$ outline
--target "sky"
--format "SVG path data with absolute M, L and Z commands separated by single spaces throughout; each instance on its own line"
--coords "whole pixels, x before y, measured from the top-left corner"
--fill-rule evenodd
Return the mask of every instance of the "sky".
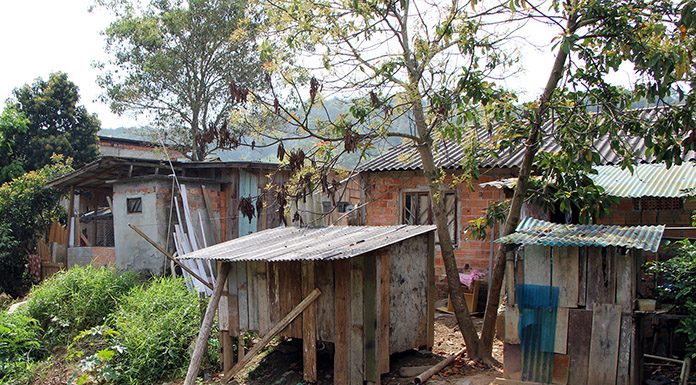
M 0 62 L 0 102 L 4 102 L 11 94 L 13 89 L 40 77 L 46 79 L 50 73 L 58 71 L 66 72 L 69 78 L 80 87 L 81 101 L 89 112 L 96 113 L 101 120 L 103 128 L 131 127 L 148 124 L 143 118 L 137 119 L 133 115 L 119 116 L 111 113 L 107 105 L 97 100 L 103 90 L 95 83 L 99 71 L 91 66 L 96 61 L 104 61 L 108 58 L 104 51 L 104 40 L 101 32 L 110 22 L 111 16 L 101 9 L 88 12 L 93 0 L 0 0 L 0 51 L 2 55 Z M 549 33 L 538 25 L 529 28 L 524 34 L 529 41 L 520 44 L 522 51 L 521 73 L 505 82 L 507 86 L 522 92 L 523 98 L 529 100 L 539 94 L 550 69 L 552 60 L 551 48 L 548 43 Z M 627 71 L 614 76 L 619 83 L 630 84 L 631 77 Z M 530 47 L 529 42 L 538 47 Z
M 39 77 L 47 79 L 50 73 L 60 71 L 67 73 L 69 79 L 79 86 L 81 98 L 81 103 L 85 105 L 88 111 L 98 115 L 104 128 L 127 127 L 143 124 L 130 116 L 118 116 L 111 113 L 107 105 L 97 101 L 102 89 L 95 83 L 99 71 L 91 67 L 95 60 L 104 60 L 108 57 L 104 52 L 104 40 L 100 33 L 109 23 L 110 17 L 104 10 L 87 11 L 93 0 L 0 0 L 0 50 L 2 58 L 0 62 L 0 102 L 4 102 L 11 94 L 13 89 L 28 83 Z

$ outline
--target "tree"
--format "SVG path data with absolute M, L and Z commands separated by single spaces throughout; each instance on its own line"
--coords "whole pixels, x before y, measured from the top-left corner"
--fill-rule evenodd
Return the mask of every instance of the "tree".
M 499 16 L 507 10 L 500 5 L 472 12 L 470 2 L 455 0 L 443 4 L 408 1 L 367 1 L 307 0 L 303 1 L 270 1 L 260 3 L 265 10 L 264 24 L 272 28 L 261 47 L 269 93 L 250 91 L 256 106 L 255 117 L 267 112 L 285 123 L 284 130 L 272 132 L 262 125 L 254 133 L 267 144 L 279 143 L 279 156 L 282 161 L 287 154 L 284 143 L 310 138 L 317 140 L 317 145 L 307 152 L 296 150 L 289 153 L 289 167 L 296 175 L 292 182 L 279 188 L 279 201 L 284 202 L 287 194 L 296 200 L 318 188 L 333 192 L 327 173 L 342 154 L 353 152 L 363 153 L 383 138 L 398 138 L 416 144 L 433 199 L 433 211 L 449 289 L 460 329 L 466 342 L 468 355 L 475 359 L 481 358 L 478 335 L 466 305 L 447 222 L 444 195 L 451 182 L 435 162 L 438 141 L 445 139 L 461 140 L 469 134 L 469 126 L 482 123 L 480 108 L 493 115 L 507 115 L 514 111 L 509 108 L 493 108 L 498 100 L 510 101 L 513 95 L 503 91 L 487 80 L 491 74 L 503 75 L 510 58 L 496 45 L 501 37 L 486 30 L 492 26 L 481 21 L 482 15 Z M 324 101 L 331 94 L 347 99 L 350 111 L 335 118 L 328 116 Z M 454 181 L 470 180 L 479 171 L 472 153 L 465 176 Z M 402 116 L 411 123 L 405 132 L 392 128 Z M 469 141 L 473 150 L 476 141 Z
M 20 113 L 10 106 L 6 106 L 0 115 L 0 184 L 12 179 L 20 175 L 24 172 L 23 165 L 23 159 L 16 157 L 14 149 L 18 137 L 26 133 L 29 122 L 24 115 Z
M 109 101 L 113 111 L 120 113 L 128 111 L 146 114 L 154 119 L 154 125 L 194 160 L 202 160 L 215 149 L 232 147 L 238 139 L 227 127 L 227 118 L 230 110 L 246 96 L 229 88 L 230 83 L 244 87 L 256 87 L 261 66 L 255 55 L 254 32 L 254 21 L 245 14 L 246 2 L 229 0 L 175 0 L 146 2 L 145 7 L 137 8 L 138 1 L 100 0 L 96 2 L 108 9 L 118 17 L 104 32 L 107 52 L 112 55 L 112 61 L 98 65 L 104 72 L 97 82 L 105 89 L 105 100 Z
M 88 113 L 84 106 L 79 105 L 79 89 L 65 74 L 59 72 L 50 74 L 47 82 L 40 78 L 31 83 L 15 89 L 6 112 L 16 111 L 14 122 L 11 147 L 12 153 L 1 161 L 12 163 L 21 163 L 23 171 L 37 170 L 51 163 L 52 154 L 60 154 L 73 159 L 75 166 L 79 167 L 95 159 L 98 155 L 97 134 L 101 124 L 95 115 Z
M 527 18 L 544 20 L 558 27 L 562 34 L 557 44 L 555 58 L 544 89 L 536 102 L 527 104 L 514 125 L 523 129 L 514 134 L 524 138 L 524 154 L 509 211 L 503 227 L 503 236 L 512 233 L 518 224 L 522 205 L 527 194 L 535 159 L 546 168 L 546 175 L 563 175 L 570 169 L 585 171 L 577 175 L 592 173 L 591 166 L 600 160 L 600 152 L 592 145 L 599 136 L 611 135 L 611 149 L 623 159 L 622 165 L 630 168 L 637 155 L 624 139 L 628 136 L 644 138 L 648 149 L 646 156 L 652 156 L 669 164 L 682 162 L 685 151 L 694 149 L 696 136 L 694 73 L 692 62 L 694 47 L 693 21 L 694 5 L 690 0 L 685 2 L 631 0 L 608 2 L 571 0 L 561 1 L 551 1 L 552 13 L 548 14 L 532 3 L 522 12 Z M 490 355 L 495 328 L 495 321 L 504 274 L 506 254 L 511 247 L 502 247 L 497 252 L 481 337 L 483 355 Z M 628 93 L 610 83 L 606 77 L 624 63 L 631 63 L 641 78 Z M 539 148 L 550 139 L 559 143 L 562 150 L 556 154 L 539 154 Z M 659 105 L 648 110 L 630 111 L 631 102 L 644 98 Z M 678 96 L 677 105 L 665 101 L 675 92 Z M 551 122 L 551 130 L 544 130 L 544 124 Z
M 0 291 L 5 292 L 13 296 L 21 295 L 24 288 L 27 257 L 32 251 L 35 245 L 36 236 L 44 231 L 50 222 L 60 217 L 63 210 L 59 205 L 60 192 L 45 188 L 45 184 L 49 181 L 72 171 L 71 160 L 55 154 L 49 164 L 36 171 L 30 171 L 0 186 L 0 218 L 4 219 L 0 226 Z
M 636 154 L 623 138 L 633 136 L 646 138 L 650 154 L 670 162 L 679 162 L 685 147 L 693 148 L 694 98 L 685 82 L 693 82 L 693 68 L 689 65 L 694 39 L 678 20 L 690 17 L 693 8 L 688 1 L 679 6 L 670 1 L 631 0 L 608 2 L 573 0 L 534 3 L 522 0 L 490 5 L 452 0 L 438 7 L 435 3 L 404 0 L 349 2 L 335 0 L 267 1 L 260 3 L 267 9 L 265 23 L 272 29 L 261 47 L 264 66 L 268 71 L 270 93 L 252 92 L 255 105 L 292 125 L 292 131 L 281 135 L 256 132 L 269 143 L 280 141 L 279 158 L 285 157 L 284 142 L 311 136 L 321 142 L 308 153 L 296 151 L 290 153 L 289 167 L 300 174 L 294 193 L 305 193 L 318 185 L 327 188 L 326 180 L 312 178 L 303 160 L 311 159 L 322 168 L 344 152 L 363 151 L 380 138 L 397 137 L 416 144 L 433 199 L 433 211 L 455 313 L 471 358 L 489 360 L 504 268 L 505 248 L 498 252 L 480 341 L 468 317 L 444 214 L 443 193 L 448 183 L 471 182 L 478 170 L 476 154 L 483 149 L 473 129 L 484 126 L 496 141 L 487 151 L 496 153 L 525 148 L 518 181 L 504 227 L 505 234 L 514 232 L 527 191 L 529 178 L 534 174 L 558 178 L 596 198 L 600 192 L 587 177 L 600 155 L 592 145 L 597 138 L 612 134 L 611 147 L 629 168 Z M 515 34 L 516 21 L 542 21 L 558 28 L 560 34 L 550 29 L 549 40 L 556 39 L 554 63 L 541 96 L 533 103 L 519 104 L 515 95 L 495 87 L 492 75 L 500 75 L 499 67 L 508 63 L 505 50 L 495 50 L 505 37 L 486 32 L 508 22 L 507 34 Z M 468 150 L 465 177 L 452 180 L 433 162 L 438 150 L 437 142 L 444 139 L 460 140 Z M 607 75 L 626 62 L 632 63 L 641 80 L 628 92 L 607 82 Z M 324 96 L 333 94 L 350 100 L 350 112 L 331 120 L 321 116 Z M 632 101 L 640 98 L 662 104 L 650 114 L 628 111 Z M 393 131 L 390 124 L 399 116 L 407 116 L 412 126 L 408 132 Z M 562 151 L 556 154 L 537 153 L 542 143 L 552 139 L 561 145 Z M 664 104 L 667 94 L 678 93 L 679 105 Z M 318 59 L 297 59 L 304 54 Z M 590 220 L 592 213 L 579 213 Z M 320 61 L 324 68 L 311 67 Z

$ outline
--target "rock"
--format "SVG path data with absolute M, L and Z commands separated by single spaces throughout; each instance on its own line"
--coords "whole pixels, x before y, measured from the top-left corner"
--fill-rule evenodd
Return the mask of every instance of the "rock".
M 417 376 L 429 369 L 432 367 L 430 366 L 416 366 L 412 367 L 401 367 L 399 370 L 399 376 L 401 377 L 408 378 Z
M 15 312 L 21 307 L 27 303 L 28 301 L 25 300 L 25 301 L 18 302 L 10 306 L 8 310 L 7 309 L 7 314 L 11 314 Z

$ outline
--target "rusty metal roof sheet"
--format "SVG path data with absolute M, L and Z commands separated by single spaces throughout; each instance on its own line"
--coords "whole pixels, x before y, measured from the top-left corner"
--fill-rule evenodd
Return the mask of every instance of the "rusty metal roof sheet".
M 665 227 L 664 225 L 650 226 L 585 225 L 565 224 L 558 224 L 527 217 L 517 227 L 516 232 L 507 236 L 500 238 L 496 242 L 508 244 L 538 245 L 549 246 L 583 246 L 600 247 L 617 246 L 645 250 L 653 252 L 657 252 Z
M 633 198 L 642 197 L 659 197 L 672 198 L 696 195 L 696 165 L 690 162 L 682 165 L 674 165 L 668 169 L 665 164 L 639 164 L 634 168 L 633 173 L 629 170 L 614 166 L 597 166 L 598 175 L 590 175 L 596 185 L 603 187 L 608 195 L 619 197 Z
M 350 258 L 400 242 L 409 238 L 430 232 L 435 230 L 435 226 L 421 226 L 401 225 L 399 226 L 333 226 L 321 228 L 310 228 L 282 227 L 265 230 L 215 245 L 189 253 L 179 257 L 181 259 L 204 259 L 226 261 L 270 261 L 333 260 Z

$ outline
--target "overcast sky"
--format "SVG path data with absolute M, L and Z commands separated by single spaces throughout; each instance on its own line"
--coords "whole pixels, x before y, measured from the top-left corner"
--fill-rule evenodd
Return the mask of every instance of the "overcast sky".
M 2 55 L 0 62 L 0 101 L 4 103 L 14 88 L 30 82 L 39 77 L 46 79 L 51 72 L 60 71 L 66 72 L 71 80 L 79 86 L 82 102 L 88 110 L 98 115 L 104 128 L 127 127 L 147 124 L 130 116 L 118 116 L 111 113 L 108 106 L 96 100 L 102 91 L 95 83 L 98 71 L 91 66 L 94 61 L 105 60 L 103 36 L 99 33 L 109 24 L 110 16 L 101 9 L 90 13 L 88 9 L 93 0 L 0 0 L 0 51 Z M 538 49 L 524 48 L 522 61 L 523 73 L 507 81 L 508 86 L 523 91 L 529 99 L 540 92 L 551 65 L 551 50 L 546 41 L 550 36 L 537 26 L 530 29 L 526 36 L 537 41 L 533 43 L 547 45 Z M 629 75 L 625 73 L 618 76 L 620 82 L 626 84 L 630 82 Z

